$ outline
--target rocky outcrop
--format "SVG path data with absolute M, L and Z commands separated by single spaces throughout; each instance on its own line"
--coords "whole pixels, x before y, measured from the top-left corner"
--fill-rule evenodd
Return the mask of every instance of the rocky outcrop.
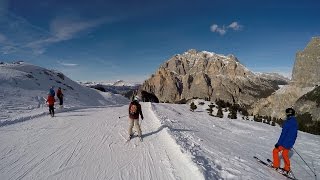
M 320 87 L 318 86 L 312 90 L 301 97 L 296 101 L 294 106 L 297 112 L 301 114 L 308 112 L 312 115 L 312 119 L 318 121 L 320 121 Z
M 319 69 L 320 63 L 320 37 L 315 37 L 309 42 L 307 46 L 303 51 L 299 51 L 296 55 L 296 59 L 293 70 L 292 77 L 293 84 L 296 86 L 303 87 L 309 87 L 317 85 L 320 85 L 320 67 Z
M 305 87 L 307 88 L 298 87 L 291 85 L 287 85 L 282 87 L 270 96 L 266 98 L 261 99 L 258 101 L 253 105 L 253 109 L 251 110 L 252 114 L 256 115 L 269 116 L 284 119 L 285 117 L 285 109 L 289 107 L 294 107 L 297 100 L 302 96 L 314 88 L 310 87 Z
M 250 111 L 254 114 L 265 115 L 280 118 L 284 118 L 284 110 L 289 107 L 294 107 L 298 113 L 302 114 L 306 112 L 310 112 L 315 119 L 319 119 L 320 115 L 319 106 L 317 106 L 316 99 L 304 98 L 310 93 L 320 84 L 320 69 L 318 68 L 320 65 L 320 38 L 316 37 L 311 40 L 303 51 L 299 51 L 296 55 L 296 59 L 293 70 L 292 79 L 290 84 L 280 89 L 274 93 L 269 97 L 260 100 L 252 106 L 254 108 Z
M 227 101 L 231 103 L 236 103 L 250 105 L 262 97 L 267 97 L 273 92 L 278 89 L 278 82 L 271 80 L 266 76 L 264 77 L 254 74 L 241 64 L 235 56 L 231 55 L 226 56 L 204 51 L 200 52 L 194 50 L 190 50 L 182 54 L 175 55 L 161 66 L 149 79 L 144 82 L 140 89 L 154 94 L 163 102 L 177 102 L 183 99 L 201 98 L 213 100 L 220 99 Z M 281 81 L 286 84 L 286 80 Z

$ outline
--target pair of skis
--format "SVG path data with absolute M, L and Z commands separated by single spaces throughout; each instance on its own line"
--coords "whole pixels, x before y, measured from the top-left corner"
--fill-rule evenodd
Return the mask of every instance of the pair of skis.
M 255 156 L 254 155 L 254 159 L 255 159 L 260 163 L 272 169 L 273 169 L 280 174 L 288 178 L 289 179 L 293 180 L 297 180 L 294 176 L 292 172 L 291 173 L 291 170 L 289 174 L 284 173 L 284 170 L 280 169 L 281 170 L 277 170 L 272 167 L 272 161 L 269 159 L 267 159 L 267 162 L 264 161 Z
M 128 142 L 135 137 L 137 137 L 133 135 L 129 137 L 126 141 L 127 142 Z M 140 142 L 144 142 L 143 141 L 142 137 L 139 137 Z

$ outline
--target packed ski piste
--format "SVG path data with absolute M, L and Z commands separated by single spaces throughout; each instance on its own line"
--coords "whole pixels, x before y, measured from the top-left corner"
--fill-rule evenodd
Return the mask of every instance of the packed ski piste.
M 194 101 L 198 108 L 190 112 L 190 104 L 176 104 L 143 102 L 141 97 L 135 96 L 132 101 L 122 96 L 87 88 L 74 83 L 66 78 L 62 83 L 50 84 L 39 76 L 39 85 L 22 79 L 1 84 L 0 95 L 2 99 L 0 106 L 0 180 L 19 179 L 131 179 L 137 180 L 146 179 L 191 179 L 248 179 L 253 180 L 260 179 L 283 180 L 288 179 L 311 180 L 318 179 L 320 168 L 320 137 L 297 130 L 294 109 L 290 108 L 286 110 L 286 120 L 283 126 L 273 126 L 248 120 L 243 120 L 239 114 L 237 119 L 220 118 L 208 115 L 206 110 L 210 102 L 199 100 Z M 29 71 L 36 69 L 42 72 L 42 69 L 26 65 L 20 68 Z M 223 110 L 224 118 L 229 113 Z M 214 108 L 214 115 L 219 110 Z M 15 71 L 14 76 L 20 76 Z M 34 76 L 41 73 L 34 72 Z M 4 81 L 0 77 L 0 83 Z

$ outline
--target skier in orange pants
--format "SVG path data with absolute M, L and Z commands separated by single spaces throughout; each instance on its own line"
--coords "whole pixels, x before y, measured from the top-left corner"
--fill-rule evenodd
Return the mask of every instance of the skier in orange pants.
M 297 137 L 298 130 L 298 126 L 297 121 L 295 117 L 295 113 L 294 109 L 290 108 L 286 109 L 286 114 L 287 118 L 283 125 L 282 131 L 278 141 L 275 145 L 275 147 L 273 150 L 273 167 L 277 169 L 281 167 L 280 166 L 279 152 L 282 152 L 282 154 L 284 161 L 284 167 L 283 169 L 287 175 L 290 171 L 290 165 L 289 152 L 290 150 L 293 146 Z

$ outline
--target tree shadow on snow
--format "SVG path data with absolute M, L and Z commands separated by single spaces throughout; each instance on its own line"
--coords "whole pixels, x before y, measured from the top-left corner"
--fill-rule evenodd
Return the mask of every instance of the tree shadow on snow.
M 169 130 L 174 132 L 174 131 L 178 132 L 187 131 L 192 131 L 194 130 L 186 129 L 179 129 L 173 128 L 167 125 L 161 125 L 156 131 L 150 132 L 142 135 L 143 139 L 145 137 L 150 136 L 157 133 L 161 131 L 165 128 L 168 128 Z

